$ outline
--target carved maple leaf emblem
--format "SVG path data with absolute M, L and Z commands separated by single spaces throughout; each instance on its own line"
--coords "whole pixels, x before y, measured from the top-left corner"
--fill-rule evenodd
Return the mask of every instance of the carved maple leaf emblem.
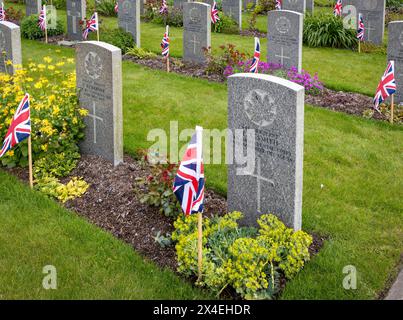
M 85 65 L 86 73 L 93 79 L 98 79 L 101 75 L 103 67 L 101 60 L 101 58 L 94 52 L 90 52 L 86 55 L 85 60 Z
M 252 91 L 245 97 L 244 104 L 244 110 L 249 120 L 260 127 L 266 127 L 273 123 L 275 119 L 276 113 L 276 108 L 274 99 L 266 92 L 262 90 L 257 89 Z

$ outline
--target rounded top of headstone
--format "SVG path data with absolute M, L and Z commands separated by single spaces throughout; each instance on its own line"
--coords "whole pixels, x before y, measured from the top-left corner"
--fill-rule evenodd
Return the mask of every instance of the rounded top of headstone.
M 19 26 L 11 22 L 7 21 L 0 21 L 0 25 L 1 24 L 11 29 L 21 28 Z
M 121 52 L 121 49 L 115 46 L 105 42 L 99 41 L 82 41 L 76 44 L 79 46 L 94 46 L 103 48 L 111 52 Z
M 207 3 L 199 2 L 185 2 L 184 1 L 183 6 L 194 5 L 194 4 L 198 5 L 202 5 L 207 7 L 211 7 L 211 5 Z
M 304 87 L 288 80 L 278 77 L 270 75 L 263 74 L 245 73 L 237 73 L 228 77 L 229 79 L 242 78 L 258 79 L 271 82 L 280 85 L 296 92 L 300 91 L 304 91 Z
M 388 23 L 389 25 L 392 24 L 398 24 L 403 23 L 403 20 L 395 20 L 397 21 L 392 21 Z
M 296 16 L 302 16 L 303 18 L 304 14 L 294 11 L 290 10 L 272 10 L 268 12 L 268 15 L 281 14 L 281 13 L 284 14 L 284 13 L 288 14 L 292 14 Z

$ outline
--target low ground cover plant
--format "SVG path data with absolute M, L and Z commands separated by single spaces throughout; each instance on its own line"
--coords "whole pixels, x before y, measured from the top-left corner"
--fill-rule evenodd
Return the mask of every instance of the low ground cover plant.
M 292 279 L 303 267 L 310 257 L 309 248 L 312 242 L 312 237 L 303 231 L 294 232 L 293 229 L 288 228 L 274 215 L 264 214 L 258 220 L 259 228 L 247 227 L 239 227 L 238 222 L 244 215 L 239 212 L 232 212 L 220 217 L 203 218 L 203 278 L 196 284 L 210 289 L 217 295 L 221 294 L 225 288 L 231 287 L 244 299 L 274 299 L 280 290 L 280 278 Z M 174 222 L 175 230 L 172 235 L 172 239 L 175 243 L 178 262 L 178 271 L 187 276 L 194 276 L 198 275 L 197 226 L 197 214 L 186 217 L 182 215 Z

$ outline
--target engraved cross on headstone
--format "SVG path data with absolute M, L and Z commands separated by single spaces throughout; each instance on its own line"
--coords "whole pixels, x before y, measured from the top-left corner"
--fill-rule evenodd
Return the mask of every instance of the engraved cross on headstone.
M 71 2 L 71 4 L 72 10 L 68 10 L 66 14 L 72 18 L 72 25 L 74 35 L 76 32 L 77 34 L 77 18 L 81 18 L 80 12 L 76 9 L 76 4 L 75 2 Z
M 290 57 L 284 56 L 284 49 L 285 48 L 281 47 L 281 55 L 275 55 L 275 56 L 280 58 L 281 60 L 281 65 L 284 65 L 284 59 L 290 59 Z
M 103 118 L 100 117 L 96 115 L 96 104 L 94 101 L 92 104 L 93 110 L 93 114 L 91 114 L 87 115 L 93 119 L 93 126 L 94 144 L 98 143 L 97 142 L 97 138 L 96 140 L 97 135 L 96 126 L 97 128 L 97 123 L 96 121 L 98 120 L 102 122 L 104 121 Z
M 256 196 L 257 202 L 257 212 L 261 214 L 262 213 L 261 202 L 261 183 L 264 182 L 270 183 L 273 187 L 274 185 L 274 181 L 270 179 L 261 176 L 261 160 L 258 156 L 257 159 L 257 167 L 256 174 L 254 173 L 249 172 L 245 171 L 244 170 L 243 175 L 245 175 L 253 177 L 257 179 L 257 198 Z
M 194 39 L 189 42 L 193 43 L 193 47 L 194 47 L 193 53 L 196 54 L 196 44 L 200 44 L 200 42 L 198 41 L 196 41 L 196 36 L 194 33 L 193 38 Z

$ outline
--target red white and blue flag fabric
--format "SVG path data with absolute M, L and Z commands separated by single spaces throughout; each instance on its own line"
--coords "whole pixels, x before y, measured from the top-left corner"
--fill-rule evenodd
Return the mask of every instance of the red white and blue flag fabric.
M 169 35 L 169 27 L 167 24 L 166 28 L 166 32 L 165 32 L 161 42 L 162 57 L 163 56 L 167 58 L 169 57 L 169 46 L 170 42 Z
M 357 37 L 359 40 L 360 41 L 364 41 L 365 32 L 365 28 L 363 16 L 360 12 L 358 19 L 358 22 Z
M 211 21 L 213 24 L 218 23 L 216 22 L 220 20 L 218 14 L 218 9 L 216 1 L 215 2 L 214 0 L 213 5 L 211 9 Z
M 337 1 L 334 8 L 334 15 L 337 16 L 341 16 L 342 14 L 342 0 L 337 0 Z
M 181 204 L 181 208 L 185 215 L 189 215 L 193 213 L 203 212 L 205 178 L 204 177 L 204 169 L 202 157 L 202 128 L 197 126 L 196 128 L 196 132 L 192 137 L 184 156 L 181 162 L 174 181 L 173 190 L 177 198 Z
M 162 0 L 162 3 L 160 9 L 160 14 L 166 14 L 168 11 L 168 7 L 167 2 L 166 0 Z
M 98 30 L 98 17 L 97 12 L 94 12 L 94 13 L 89 20 L 86 21 L 86 26 L 83 33 L 83 39 L 87 40 L 89 32 L 94 32 Z
M 4 4 L 2 1 L 0 8 L 0 21 L 5 21 L 6 19 L 6 12 L 4 8 Z
M 47 28 L 46 21 L 46 7 L 44 4 L 41 10 L 39 15 L 38 24 L 41 30 L 43 31 Z
M 255 37 L 255 48 L 254 55 L 249 72 L 254 73 L 258 73 L 258 66 L 260 59 L 260 42 L 259 38 Z
M 276 0 L 275 7 L 276 10 L 281 10 L 282 8 L 282 0 Z
M 117 13 L 118 13 L 118 9 L 119 5 L 118 7 L 118 2 L 116 2 L 114 8 L 114 12 Z
M 379 105 L 383 102 L 391 95 L 395 93 L 397 88 L 396 83 L 394 72 L 394 61 L 390 61 L 384 74 L 382 77 L 380 82 L 377 88 L 376 93 L 374 99 L 374 108 L 379 111 Z
M 12 121 L 5 137 L 2 147 L 0 151 L 0 157 L 2 157 L 5 153 L 13 148 L 17 144 L 21 142 L 29 137 L 31 132 L 30 112 L 29 99 L 29 94 L 26 93 L 24 97 L 20 103 L 12 119 Z

